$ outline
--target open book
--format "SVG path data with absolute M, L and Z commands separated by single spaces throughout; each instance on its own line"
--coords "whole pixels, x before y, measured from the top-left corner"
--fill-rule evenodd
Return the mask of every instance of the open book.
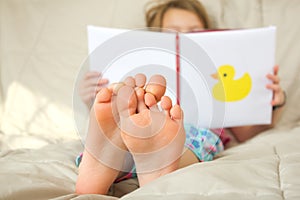
M 213 31 L 207 31 L 187 34 L 159 32 L 140 30 L 127 30 L 88 26 L 89 57 L 88 61 L 91 70 L 101 71 L 104 78 L 108 78 L 110 83 L 122 81 L 125 77 L 139 73 L 144 73 L 149 77 L 154 74 L 161 74 L 167 78 L 167 90 L 166 95 L 170 96 L 174 103 L 179 102 L 184 111 L 185 123 L 190 123 L 203 128 L 216 128 L 260 124 L 267 124 L 271 122 L 272 106 L 271 108 L 272 91 L 265 88 L 269 81 L 266 77 L 267 73 L 272 73 L 275 59 L 275 47 L 276 27 L 271 27 L 252 29 Z

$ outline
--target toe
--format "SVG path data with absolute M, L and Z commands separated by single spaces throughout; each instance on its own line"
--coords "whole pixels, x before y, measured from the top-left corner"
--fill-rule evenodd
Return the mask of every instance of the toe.
M 114 95 L 116 95 L 118 93 L 119 89 L 125 85 L 125 83 L 121 82 L 119 83 L 114 83 L 108 86 L 109 90 L 111 90 Z
M 166 96 L 163 96 L 161 100 L 161 106 L 162 108 L 169 117 L 170 115 L 170 110 L 172 107 L 172 102 L 170 98 Z
M 146 93 L 148 93 L 152 94 L 155 100 L 155 103 L 157 103 L 161 98 L 164 94 L 166 90 L 166 80 L 163 76 L 159 75 L 155 75 L 151 77 L 145 89 Z M 150 107 L 153 105 L 153 101 L 149 101 L 151 102 L 146 102 L 146 105 Z
M 136 80 L 132 77 L 131 76 L 127 77 L 124 81 L 125 85 L 126 85 L 130 87 L 134 88 L 136 84 L 135 81 Z
M 178 105 L 176 105 L 172 107 L 170 111 L 171 117 L 173 120 L 177 121 L 181 121 L 183 118 L 183 112 L 180 106 Z
M 125 85 L 119 89 L 117 96 L 117 108 L 120 115 L 124 117 L 127 117 L 136 113 L 137 105 L 137 99 L 136 94 L 133 88 L 129 86 Z
M 145 103 L 148 107 L 151 107 L 157 104 L 157 102 L 156 98 L 153 94 L 149 93 L 147 93 L 144 95 Z
M 135 89 L 135 90 L 137 97 L 138 102 L 137 111 L 138 113 L 146 109 L 147 109 L 147 107 L 144 100 L 144 89 L 138 87 L 138 88 Z
M 112 94 L 111 90 L 110 90 L 107 88 L 102 88 L 97 94 L 95 100 L 96 103 L 100 103 L 109 102 L 111 99 Z
M 136 74 L 135 77 L 135 81 L 136 87 L 144 88 L 143 87 L 145 86 L 146 80 L 146 76 L 143 74 Z

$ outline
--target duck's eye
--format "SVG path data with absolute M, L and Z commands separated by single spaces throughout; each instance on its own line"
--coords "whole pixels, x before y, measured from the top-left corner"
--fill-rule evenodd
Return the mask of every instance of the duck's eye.
M 227 77 L 227 74 L 225 73 L 222 75 L 225 77 Z

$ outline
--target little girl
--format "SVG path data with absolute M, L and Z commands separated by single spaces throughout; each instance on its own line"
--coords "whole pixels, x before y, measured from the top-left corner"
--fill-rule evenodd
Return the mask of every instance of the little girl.
M 189 124 L 182 125 L 183 118 L 181 108 L 177 105 L 173 107 L 170 99 L 163 96 L 166 83 L 163 77 L 159 76 L 152 77 L 145 88 L 145 77 L 141 75 L 125 80 L 123 84 L 109 88 L 102 88 L 109 80 L 100 79 L 101 74 L 97 72 L 91 72 L 87 73 L 81 88 L 81 95 L 83 100 L 88 106 L 92 105 L 95 93 L 98 93 L 90 115 L 90 126 L 87 141 L 83 155 L 78 158 L 78 162 L 82 159 L 79 169 L 79 174 L 76 186 L 76 193 L 93 193 L 106 194 L 113 181 L 118 181 L 137 175 L 141 186 L 165 174 L 200 161 L 211 161 L 216 154 L 223 150 L 229 139 L 224 131 L 231 131 L 238 141 L 242 142 L 265 130 L 273 127 L 281 113 L 285 100 L 285 95 L 279 84 L 278 71 L 278 66 L 274 66 L 274 74 L 268 74 L 267 78 L 273 83 L 265 86 L 273 91 L 273 117 L 271 125 L 261 125 L 241 127 L 234 127 L 227 129 L 208 130 L 195 127 Z M 205 9 L 198 0 L 162 0 L 154 2 L 146 13 L 146 22 L 148 27 L 155 27 L 174 30 L 180 32 L 191 32 L 211 28 Z M 126 152 L 131 152 L 135 165 L 129 173 L 125 174 L 119 173 L 127 157 Z M 163 110 L 159 113 L 156 104 L 160 99 Z M 127 104 L 121 103 L 123 99 Z M 151 127 L 149 129 L 140 127 Z

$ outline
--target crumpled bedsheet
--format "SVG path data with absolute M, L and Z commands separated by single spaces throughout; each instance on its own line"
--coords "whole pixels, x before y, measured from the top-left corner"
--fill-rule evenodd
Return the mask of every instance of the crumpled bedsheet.
M 21 199 L 25 200 L 42 199 L 49 199 L 53 198 L 58 200 L 73 199 L 118 199 L 119 196 L 123 199 L 200 199 L 269 199 L 275 200 L 292 199 L 300 199 L 300 193 L 300 148 L 299 144 L 300 138 L 300 126 L 286 130 L 276 130 L 270 131 L 256 137 L 248 142 L 228 149 L 219 155 L 214 161 L 195 164 L 162 177 L 150 183 L 142 188 L 138 189 L 138 183 L 136 179 L 126 180 L 112 186 L 109 195 L 78 195 L 74 194 L 75 184 L 78 170 L 75 165 L 74 159 L 78 153 L 82 151 L 82 146 L 81 142 L 76 140 L 65 143 L 50 145 L 43 148 L 34 150 L 26 149 L 14 150 L 3 152 L 0 156 L 0 199 Z

